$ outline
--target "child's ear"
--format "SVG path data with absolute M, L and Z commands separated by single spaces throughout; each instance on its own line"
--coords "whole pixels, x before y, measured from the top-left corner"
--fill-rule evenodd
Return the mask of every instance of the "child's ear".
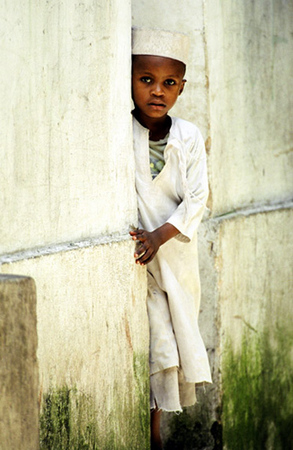
M 179 92 L 179 95 L 181 95 L 184 89 L 185 84 L 187 80 L 185 79 L 183 79 L 182 82 Z

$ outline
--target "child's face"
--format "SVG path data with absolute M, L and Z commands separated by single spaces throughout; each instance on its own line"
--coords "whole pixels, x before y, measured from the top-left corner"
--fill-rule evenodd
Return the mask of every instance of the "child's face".
M 185 65 L 179 61 L 164 57 L 144 55 L 136 55 L 133 57 L 132 80 L 132 94 L 134 103 L 136 108 L 142 116 L 154 119 L 160 119 L 167 115 L 168 111 L 173 107 L 178 97 L 183 91 L 185 80 L 183 79 L 185 71 Z

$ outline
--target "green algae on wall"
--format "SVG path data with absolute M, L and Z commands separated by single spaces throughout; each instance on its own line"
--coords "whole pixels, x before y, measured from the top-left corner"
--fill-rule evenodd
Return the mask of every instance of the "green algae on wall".
M 97 411 L 92 397 L 79 392 L 76 388 L 71 389 L 66 386 L 59 388 L 52 388 L 44 395 L 40 419 L 40 450 L 145 450 L 149 449 L 149 422 L 149 386 L 148 363 L 146 356 L 138 354 L 133 356 L 133 377 L 128 377 L 123 396 L 117 385 L 113 387 L 114 394 L 112 411 L 108 412 L 105 417 L 98 417 L 103 411 L 102 407 Z M 107 424 L 101 427 L 102 422 Z
M 98 449 L 98 430 L 94 412 L 93 401 L 90 397 L 84 394 L 78 395 L 77 389 L 70 389 L 66 386 L 59 388 L 52 388 L 44 396 L 42 409 L 40 417 L 40 448 L 46 450 L 87 449 L 91 450 Z
M 150 445 L 150 401 L 149 370 L 148 355 L 147 357 L 143 354 L 138 354 L 134 352 L 133 357 L 133 366 L 135 381 L 136 398 L 138 399 L 138 417 L 136 417 L 136 421 L 138 420 L 140 431 L 139 436 L 141 436 L 138 442 L 140 445 L 139 449 L 148 449 Z
M 273 329 L 260 332 L 247 331 L 242 340 L 241 349 L 238 353 L 233 350 L 232 342 L 226 342 L 222 376 L 223 384 L 223 426 L 224 448 L 231 450 L 283 450 L 292 448 L 293 435 L 293 330 L 289 324 L 285 326 L 277 326 Z

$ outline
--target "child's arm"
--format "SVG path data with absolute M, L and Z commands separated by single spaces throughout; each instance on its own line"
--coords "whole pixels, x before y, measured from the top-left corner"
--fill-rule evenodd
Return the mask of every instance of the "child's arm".
M 160 246 L 178 234 L 179 234 L 179 230 L 169 223 L 166 223 L 151 232 L 141 229 L 133 231 L 129 231 L 134 241 L 140 241 L 141 244 L 139 245 L 134 254 L 137 264 L 144 265 L 152 261 L 158 250 Z
M 208 186 L 207 171 L 205 147 L 203 139 L 198 129 L 196 128 L 194 142 L 187 154 L 186 161 L 186 184 L 182 202 L 178 206 L 167 221 L 179 230 L 180 232 L 178 239 L 183 242 L 189 242 L 193 237 L 200 223 L 205 210 L 205 207 L 208 196 Z

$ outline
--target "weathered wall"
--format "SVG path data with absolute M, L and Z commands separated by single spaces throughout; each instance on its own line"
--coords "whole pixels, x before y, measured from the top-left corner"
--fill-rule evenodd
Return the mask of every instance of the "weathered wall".
M 61 439 L 69 443 L 70 448 L 81 448 L 83 444 L 98 445 L 102 448 L 139 448 L 140 443 L 148 439 L 148 366 L 147 362 L 148 334 L 145 305 L 145 279 L 141 269 L 137 268 L 133 262 L 133 242 L 106 244 L 89 248 L 69 251 L 20 261 L 2 265 L 2 272 L 24 273 L 34 277 L 37 286 L 38 298 L 37 308 L 39 345 L 38 352 L 40 379 L 40 396 L 44 398 L 41 419 L 41 448 L 50 448 Z M 56 415 L 56 409 L 61 407 L 66 411 L 67 429 L 65 419 Z M 68 404 L 63 405 L 65 395 L 69 395 Z
M 2 3 L 1 12 L 2 57 L 5 63 L 1 65 L 1 107 L 0 129 L 2 144 L 1 187 L 5 210 L 0 231 L 1 253 L 98 236 L 103 234 L 128 232 L 129 223 L 135 220 L 136 208 L 133 181 L 133 164 L 130 148 L 131 136 L 130 105 L 130 5 L 128 0 L 121 1 L 89 0 L 82 2 L 66 0 L 62 2 L 31 2 L 29 8 L 26 1 Z
M 83 2 L 65 0 L 61 2 L 11 2 L 1 6 L 2 65 L 1 70 L 1 207 L 2 211 L 0 232 L 2 272 L 29 275 L 35 279 L 37 291 L 37 327 L 39 340 L 38 355 L 40 375 L 39 393 L 41 401 L 41 448 L 118 448 L 140 448 L 141 442 L 148 448 L 148 329 L 145 305 L 146 286 L 145 271 L 135 266 L 133 256 L 134 248 L 127 231 L 137 220 L 132 149 L 130 85 L 130 57 L 131 13 L 129 1 L 87 0 Z
M 244 450 L 265 449 L 280 450 L 292 447 L 293 385 L 293 334 L 292 329 L 293 307 L 292 301 L 293 285 L 292 269 L 293 247 L 291 236 L 292 220 L 292 203 L 291 208 L 253 214 L 248 217 L 238 216 L 224 221 L 219 228 L 219 254 L 218 259 L 220 291 L 220 306 L 219 314 L 221 326 L 220 347 L 222 375 L 224 441 L 226 448 Z
M 292 198 L 293 135 L 292 128 L 293 102 L 292 96 L 293 74 L 293 36 L 293 5 L 290 1 L 272 2 L 263 0 L 256 2 L 252 1 L 244 2 L 238 1 L 218 2 L 214 1 L 205 3 L 205 25 L 207 48 L 207 67 L 209 82 L 209 90 L 211 149 L 209 163 L 213 205 L 213 214 L 217 215 L 252 204 L 279 202 Z
M 188 414 L 170 419 L 164 425 L 166 449 L 178 444 L 182 448 L 213 448 L 215 442 L 221 448 L 220 422 L 223 423 L 226 448 L 278 448 L 285 442 L 281 436 L 286 431 L 289 440 L 292 436 L 284 414 L 278 422 L 268 413 L 265 418 L 264 409 L 251 408 L 248 399 L 252 398 L 255 405 L 260 402 L 261 393 L 269 394 L 263 384 L 258 386 L 260 396 L 249 390 L 249 379 L 259 373 L 251 366 L 242 390 L 239 385 L 239 375 L 246 362 L 247 353 L 243 344 L 246 338 L 246 322 L 259 329 L 258 340 L 251 342 L 250 352 L 256 355 L 256 344 L 259 349 L 259 361 L 267 375 L 263 380 L 271 388 L 275 387 L 279 395 L 273 396 L 274 403 L 265 402 L 267 410 L 279 411 L 286 391 L 292 396 L 289 359 L 284 358 L 280 344 L 289 330 L 287 324 L 280 333 L 278 322 L 271 323 L 261 311 L 277 310 L 279 303 L 289 305 L 292 295 L 292 286 L 287 285 L 292 278 L 292 255 L 288 248 L 289 223 L 292 218 L 292 205 L 293 185 L 292 181 L 293 49 L 293 8 L 291 2 L 213 1 L 161 2 L 132 0 L 134 25 L 163 28 L 187 32 L 191 38 L 191 58 L 186 76 L 187 80 L 186 89 L 172 113 L 190 120 L 200 127 L 206 143 L 210 185 L 210 218 L 206 217 L 199 230 L 199 247 L 202 287 L 202 305 L 200 317 L 201 331 L 209 353 L 215 385 L 207 390 L 207 395 L 200 395 L 200 404 Z M 265 422 L 264 431 L 270 421 L 269 437 L 264 447 L 258 440 L 260 428 L 250 434 L 239 422 L 233 429 L 233 419 L 240 399 L 236 397 L 237 388 L 242 398 L 242 415 L 250 411 L 254 421 Z M 280 361 L 283 375 L 276 386 L 267 366 L 267 357 L 272 348 L 276 348 L 275 358 Z M 280 314 L 280 321 L 292 320 L 292 309 L 286 307 Z M 230 347 L 229 339 L 239 343 L 238 350 Z M 248 305 L 242 308 L 243 297 L 249 294 Z M 236 315 L 242 318 L 229 317 L 234 308 L 237 299 Z M 232 379 L 237 380 L 232 388 L 234 397 L 228 387 Z M 275 347 L 267 348 L 268 338 L 275 342 Z M 212 423 L 214 439 L 207 435 Z M 292 412 L 287 402 L 286 413 L 291 416 Z M 239 362 L 239 366 L 232 364 L 231 357 Z M 238 441 L 230 440 L 235 431 Z M 240 441 L 248 434 L 250 441 Z M 222 387 L 228 389 L 223 397 Z M 231 363 L 227 363 L 228 354 Z
M 26 277 L 0 275 L 0 353 L 1 357 L 0 372 L 0 449 L 4 450 L 21 448 L 26 449 L 38 449 L 39 439 L 39 426 L 38 385 L 39 381 L 38 374 L 38 367 L 36 353 L 38 344 L 36 322 L 36 292 L 34 280 Z
M 292 417 L 292 410 L 285 398 L 292 395 L 291 361 L 284 354 L 282 343 L 290 333 L 287 317 L 292 321 L 292 310 L 288 307 L 292 299 L 292 252 L 288 245 L 292 206 L 293 185 L 292 180 L 292 131 L 293 29 L 293 8 L 291 2 L 205 2 L 204 12 L 207 71 L 209 82 L 210 135 L 209 168 L 211 193 L 210 204 L 213 216 L 223 215 L 217 226 L 217 232 L 214 244 L 214 262 L 217 275 L 217 289 L 215 299 L 218 335 L 216 348 L 219 360 L 217 381 L 223 408 L 222 419 L 225 449 L 285 448 L 292 440 L 292 433 L 288 425 L 288 416 Z M 225 215 L 232 210 L 237 212 L 232 217 Z M 271 372 L 269 362 L 275 367 Z M 246 215 L 241 215 L 241 207 Z

